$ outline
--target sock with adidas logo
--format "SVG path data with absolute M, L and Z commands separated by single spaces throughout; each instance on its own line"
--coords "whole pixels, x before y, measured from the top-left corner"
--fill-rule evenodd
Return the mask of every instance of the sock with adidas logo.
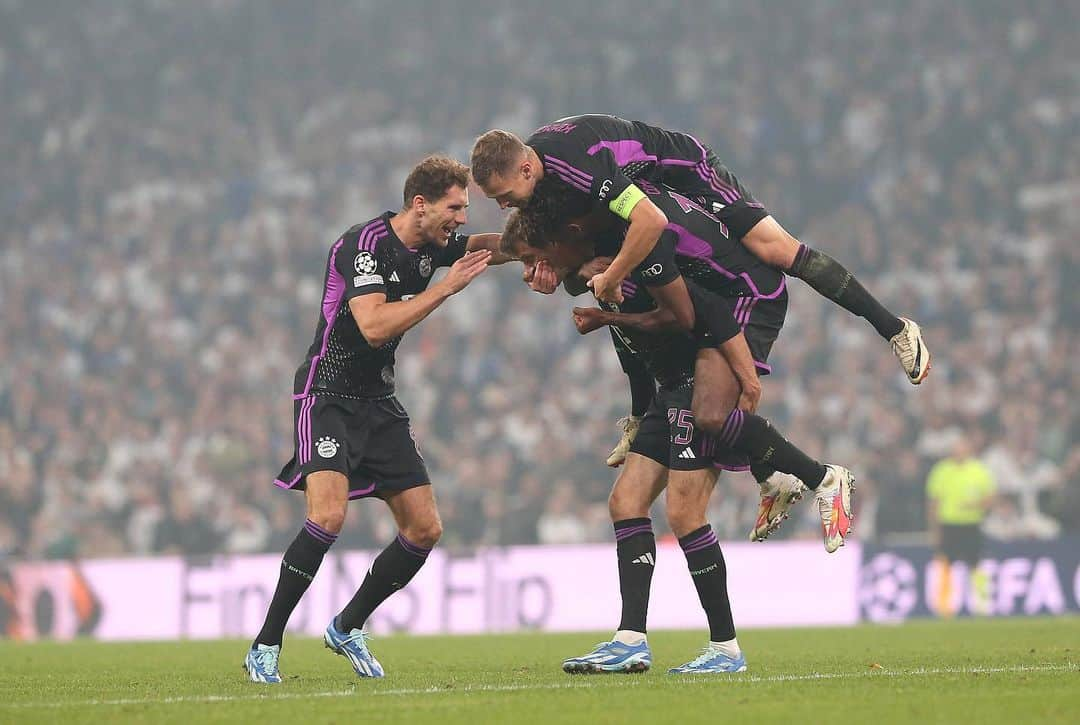
M 618 629 L 646 633 L 646 622 L 651 583 L 655 565 L 656 547 L 650 517 L 623 519 L 614 523 L 622 604 L 621 620 Z
M 679 543 L 685 554 L 691 577 L 699 595 L 699 599 L 707 616 L 710 630 L 710 641 L 715 642 L 726 642 L 735 638 L 735 631 L 726 581 L 726 564 L 716 536 L 710 525 L 706 525 L 678 539 Z

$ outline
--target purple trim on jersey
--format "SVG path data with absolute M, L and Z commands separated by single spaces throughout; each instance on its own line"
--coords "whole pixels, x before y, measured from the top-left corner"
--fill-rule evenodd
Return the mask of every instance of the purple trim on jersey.
M 609 149 L 614 157 L 617 166 L 622 167 L 630 163 L 643 161 L 656 162 L 657 156 L 646 153 L 641 142 L 634 140 L 623 140 L 615 141 L 603 140 L 586 149 L 591 157 L 603 149 Z
M 388 235 L 386 227 L 385 221 L 380 218 L 366 225 L 361 231 L 358 237 L 358 251 L 365 251 L 374 252 L 378 241 L 382 238 Z
M 615 532 L 615 538 L 617 542 L 619 542 L 636 535 L 648 533 L 653 533 L 651 523 L 646 524 L 642 524 L 622 529 L 617 529 Z
M 323 318 L 326 324 L 323 336 L 323 342 L 319 354 L 312 358 L 308 375 L 303 394 L 305 396 L 309 394 L 318 362 L 325 354 L 328 347 L 329 337 L 336 319 L 338 308 L 344 296 L 345 286 L 345 280 L 336 269 L 336 255 L 344 242 L 344 238 L 340 238 L 332 249 L 329 260 L 327 278 L 322 307 Z
M 409 541 L 403 534 L 399 533 L 397 536 L 397 540 L 404 549 L 410 553 L 420 558 L 425 558 L 430 554 L 431 550 L 430 548 L 423 548 Z
M 545 156 L 544 165 L 547 170 L 553 173 L 568 184 L 586 193 L 591 193 L 592 176 L 588 175 L 565 162 L 554 157 L 549 156 Z
M 712 258 L 713 247 L 705 240 L 698 237 L 684 227 L 674 223 L 670 223 L 664 228 L 675 232 L 678 238 L 675 250 L 676 255 L 692 257 L 706 261 L 709 265 L 729 279 L 742 278 L 757 299 L 775 299 L 786 289 L 786 277 L 781 276 L 781 281 L 776 290 L 767 295 L 763 295 L 752 280 L 746 271 L 736 274 L 724 268 Z

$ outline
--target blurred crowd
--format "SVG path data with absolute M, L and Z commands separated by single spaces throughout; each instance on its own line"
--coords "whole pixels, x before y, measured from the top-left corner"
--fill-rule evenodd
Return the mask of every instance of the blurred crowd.
M 857 535 L 868 541 L 918 540 L 925 528 L 925 474 L 961 434 L 972 438 L 1000 488 L 988 525 L 996 537 L 1033 538 L 1080 533 L 1080 448 L 1078 438 L 1080 275 L 1080 101 L 1079 5 L 1063 0 L 1018 4 L 995 0 L 936 2 L 641 0 L 512 4 L 475 0 L 464 9 L 414 0 L 298 3 L 245 0 L 90 0 L 76 4 L 2 0 L 0 12 L 0 553 L 22 558 L 283 551 L 303 521 L 302 495 L 273 488 L 272 478 L 292 453 L 291 381 L 314 334 L 327 249 L 347 226 L 398 206 L 405 173 L 426 153 L 445 152 L 466 162 L 474 136 L 493 126 L 526 133 L 552 119 L 581 112 L 608 112 L 693 132 L 715 150 L 791 233 L 842 261 L 891 309 L 920 321 L 934 356 L 934 371 L 920 388 L 909 387 L 889 349 L 870 327 L 793 280 L 789 316 L 765 383 L 762 411 L 809 452 L 852 468 L 859 477 Z M 570 322 L 571 297 L 528 292 L 514 264 L 491 269 L 407 336 L 398 353 L 398 387 L 435 484 L 448 546 L 611 541 L 605 498 L 616 473 L 603 464 L 630 404 L 626 382 L 606 334 L 579 337 Z M 759 494 L 749 474 L 725 474 L 709 513 L 720 538 L 744 539 L 753 522 Z M 392 519 L 381 504 L 354 503 L 338 546 L 381 547 L 392 535 Z M 505 217 L 474 188 L 468 230 L 497 231 Z M 809 505 L 781 534 L 806 538 L 819 536 Z M 653 513 L 658 532 L 666 531 L 660 504 Z

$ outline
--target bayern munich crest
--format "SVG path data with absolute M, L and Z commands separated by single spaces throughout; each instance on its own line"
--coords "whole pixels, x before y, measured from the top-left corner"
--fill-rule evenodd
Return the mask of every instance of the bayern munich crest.
M 324 458 L 331 458 L 335 456 L 339 448 L 338 442 L 334 438 L 327 436 L 319 438 L 316 444 L 316 449 L 319 455 Z
M 422 277 L 426 278 L 431 276 L 433 270 L 431 257 L 424 255 L 419 261 L 419 272 Z

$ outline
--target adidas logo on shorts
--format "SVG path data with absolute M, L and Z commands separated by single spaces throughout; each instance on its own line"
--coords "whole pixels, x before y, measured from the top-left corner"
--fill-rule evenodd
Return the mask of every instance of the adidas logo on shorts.
M 678 456 L 678 458 L 683 459 L 695 459 L 696 457 L 691 448 L 688 447 L 681 452 Z

